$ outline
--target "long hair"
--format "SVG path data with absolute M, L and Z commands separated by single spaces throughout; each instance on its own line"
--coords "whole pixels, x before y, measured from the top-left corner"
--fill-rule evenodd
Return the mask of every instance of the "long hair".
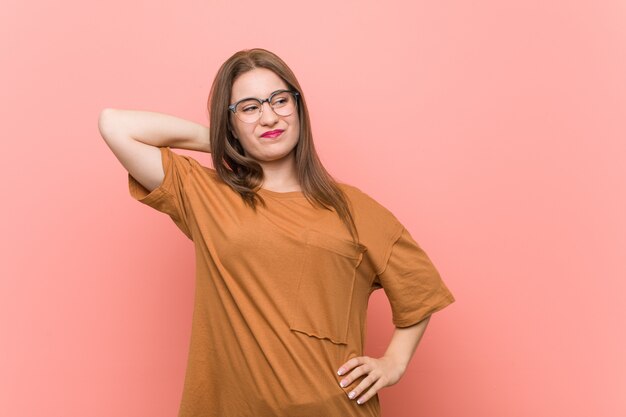
M 262 185 L 264 176 L 261 165 L 252 158 L 245 156 L 241 143 L 234 137 L 229 115 L 228 106 L 231 100 L 232 85 L 239 75 L 256 68 L 263 68 L 271 70 L 285 82 L 289 88 L 298 92 L 297 107 L 300 124 L 299 140 L 295 148 L 295 158 L 298 181 L 307 200 L 325 209 L 334 210 L 349 230 L 354 242 L 358 242 L 358 234 L 349 205 L 349 200 L 333 178 L 323 166 L 315 150 L 309 114 L 304 94 L 295 75 L 283 60 L 270 51 L 260 48 L 240 50 L 226 60 L 218 70 L 211 88 L 208 103 L 210 119 L 210 145 L 213 165 L 219 177 L 234 190 L 240 194 L 244 202 L 256 210 L 257 199 L 265 206 L 265 201 L 257 191 Z

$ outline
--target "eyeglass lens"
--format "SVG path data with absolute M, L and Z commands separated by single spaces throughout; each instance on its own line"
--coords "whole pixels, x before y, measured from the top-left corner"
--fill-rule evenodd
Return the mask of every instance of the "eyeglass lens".
M 273 95 L 270 105 L 273 109 L 275 113 L 281 116 L 288 116 L 292 114 L 296 106 L 296 101 L 294 95 L 289 92 L 283 92 Z M 259 100 L 253 99 L 249 99 L 238 104 L 236 108 L 236 114 L 243 122 L 254 122 L 260 118 L 262 107 Z

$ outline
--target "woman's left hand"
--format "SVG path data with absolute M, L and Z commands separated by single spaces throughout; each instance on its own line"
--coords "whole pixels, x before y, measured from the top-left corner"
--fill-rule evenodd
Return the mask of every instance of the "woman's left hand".
M 358 397 L 357 403 L 362 404 L 371 398 L 382 388 L 396 384 L 400 380 L 407 367 L 394 358 L 389 356 L 384 356 L 378 359 L 366 356 L 358 356 L 350 359 L 339 368 L 338 375 L 344 375 L 355 367 L 355 369 L 343 378 L 340 382 L 341 387 L 346 387 L 362 375 L 367 375 L 349 395 L 350 400 Z M 359 397 L 366 389 L 371 386 L 371 388 L 363 395 Z

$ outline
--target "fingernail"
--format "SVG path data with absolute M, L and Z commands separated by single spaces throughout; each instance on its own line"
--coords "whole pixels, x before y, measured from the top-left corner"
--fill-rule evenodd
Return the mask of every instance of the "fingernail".
M 356 395 L 354 391 L 353 391 L 348 394 L 350 395 L 348 395 L 350 399 L 353 399 L 355 396 Z
M 347 385 L 345 380 L 343 380 L 340 382 L 340 386 L 342 387 L 345 387 Z
M 356 404 L 360 404 L 358 405 L 362 404 L 362 399 L 360 399 L 356 401 L 358 403 Z
M 338 372 L 337 373 L 338 375 L 342 375 L 345 371 L 344 368 L 339 368 Z

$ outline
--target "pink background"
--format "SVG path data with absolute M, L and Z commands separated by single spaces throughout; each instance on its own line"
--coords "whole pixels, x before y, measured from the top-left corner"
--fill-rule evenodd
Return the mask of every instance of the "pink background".
M 168 217 L 130 199 L 126 172 L 98 134 L 98 112 L 107 107 L 165 112 L 207 124 L 206 99 L 218 65 L 239 49 L 263 46 L 281 56 L 298 76 L 310 107 L 316 145 L 327 168 L 340 180 L 359 186 L 395 213 L 429 254 L 458 301 L 433 317 L 403 380 L 380 391 L 383 417 L 525 416 L 614 417 L 626 415 L 625 267 L 626 5 L 623 1 L 488 1 L 380 2 L 364 1 L 270 2 L 256 1 L 86 2 L 82 1 L 28 2 L 4 1 L 0 21 L 3 160 L 2 246 L 0 268 L 0 416 L 175 416 L 178 410 L 189 342 L 194 284 L 193 246 Z M 393 330 L 388 302 L 381 290 L 370 301 L 367 355 L 382 355 Z M 211 155 L 181 150 L 208 165 Z

